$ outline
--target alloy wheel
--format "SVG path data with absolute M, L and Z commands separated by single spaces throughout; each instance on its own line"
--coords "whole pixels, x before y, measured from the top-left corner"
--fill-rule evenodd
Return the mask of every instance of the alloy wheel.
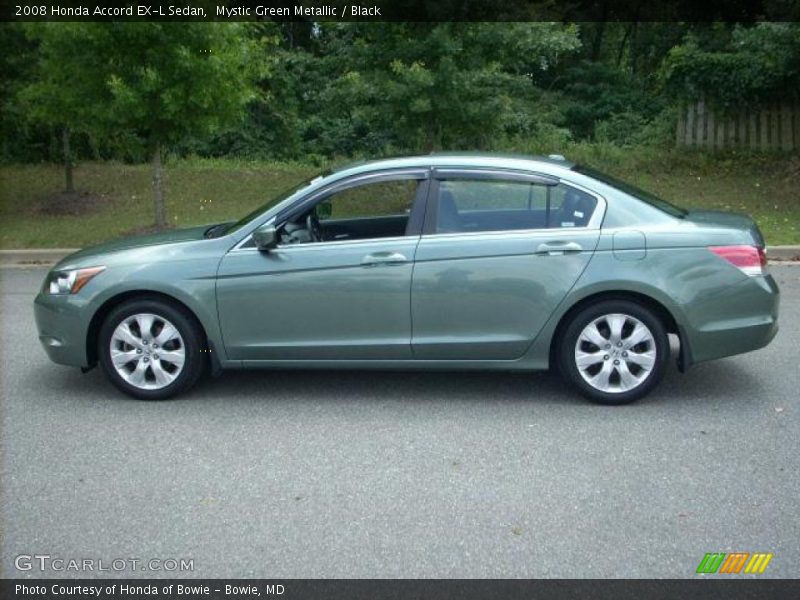
M 150 313 L 139 313 L 124 318 L 115 328 L 110 341 L 110 358 L 115 370 L 127 383 L 140 389 L 155 390 L 163 388 L 174 382 L 183 369 L 186 359 L 186 348 L 181 334 L 173 324 L 162 316 Z
M 577 339 L 574 352 L 575 363 L 581 376 L 590 386 L 599 391 L 612 394 L 626 392 L 637 388 L 645 382 L 655 367 L 657 354 L 655 339 L 649 328 L 640 320 L 629 315 L 618 313 L 610 313 L 594 319 L 584 327 Z

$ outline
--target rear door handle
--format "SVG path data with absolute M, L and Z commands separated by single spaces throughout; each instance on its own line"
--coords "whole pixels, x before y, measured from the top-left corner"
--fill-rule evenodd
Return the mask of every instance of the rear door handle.
M 389 265 L 398 264 L 402 264 L 408 262 L 407 258 L 404 254 L 396 252 L 379 252 L 375 253 L 369 254 L 362 259 L 361 264 L 363 266 Z
M 543 255 L 561 255 L 569 253 L 578 253 L 584 251 L 581 245 L 575 242 L 557 241 L 541 243 L 537 248 L 536 254 Z

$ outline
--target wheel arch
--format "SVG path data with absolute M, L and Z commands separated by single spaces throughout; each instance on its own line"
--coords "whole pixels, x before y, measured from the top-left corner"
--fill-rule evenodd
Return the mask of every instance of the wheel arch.
M 202 333 L 206 346 L 211 343 L 205 327 L 192 309 L 179 299 L 172 295 L 166 293 L 144 289 L 123 291 L 105 300 L 93 314 L 88 327 L 85 343 L 87 360 L 90 369 L 98 364 L 98 337 L 103 323 L 110 312 L 119 305 L 130 300 L 152 299 L 173 304 L 186 312 L 195 322 Z
M 577 300 L 564 312 L 555 328 L 551 337 L 549 351 L 549 363 L 551 368 L 558 364 L 556 358 L 556 353 L 563 338 L 563 333 L 573 316 L 587 307 L 600 301 L 615 300 L 623 300 L 635 302 L 651 310 L 661 322 L 667 332 L 677 335 L 680 341 L 680 352 L 678 360 L 679 369 L 684 372 L 691 363 L 691 356 L 688 341 L 672 311 L 662 302 L 650 295 L 644 293 L 628 290 L 604 290 L 587 295 Z

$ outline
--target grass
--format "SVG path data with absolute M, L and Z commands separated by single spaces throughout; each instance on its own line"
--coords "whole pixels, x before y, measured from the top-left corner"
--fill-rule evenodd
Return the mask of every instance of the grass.
M 800 244 L 800 158 L 796 156 L 740 155 L 711 155 L 682 151 L 627 150 L 603 145 L 574 144 L 565 153 L 569 158 L 594 166 L 646 189 L 684 207 L 729 210 L 747 213 L 756 219 L 770 245 Z M 63 171 L 59 165 L 0 165 L 0 248 L 81 247 L 143 230 L 151 224 L 153 213 L 149 166 L 112 163 L 82 163 L 75 171 L 75 183 L 85 202 L 70 214 L 57 204 L 62 202 Z M 321 168 L 302 164 L 193 159 L 171 162 L 166 167 L 167 207 L 171 226 L 178 227 L 236 219 L 286 189 L 318 172 Z
M 64 201 L 60 194 L 63 184 L 63 169 L 57 165 L 0 166 L 0 248 L 82 247 L 146 229 L 153 221 L 153 211 L 150 165 L 126 165 L 114 163 L 81 163 L 74 173 L 76 190 L 90 193 L 93 201 L 90 210 L 78 209 L 79 214 L 55 214 L 51 204 Z M 179 227 L 237 219 L 289 188 L 319 171 L 317 167 L 288 164 L 260 164 L 212 161 L 186 161 L 167 165 L 165 176 L 167 210 L 170 226 Z

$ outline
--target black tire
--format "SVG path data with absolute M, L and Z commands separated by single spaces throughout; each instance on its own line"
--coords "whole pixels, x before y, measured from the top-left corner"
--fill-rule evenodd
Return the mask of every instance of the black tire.
M 665 372 L 670 352 L 669 341 L 664 326 L 660 320 L 652 311 L 638 303 L 626 300 L 604 300 L 588 306 L 573 315 L 565 328 L 557 349 L 558 367 L 561 376 L 587 398 L 597 403 L 607 405 L 621 405 L 630 403 L 645 396 L 659 383 Z M 585 328 L 595 320 L 610 314 L 623 314 L 637 319 L 649 329 L 655 346 L 655 358 L 651 370 L 643 376 L 642 381 L 635 388 L 624 391 L 608 392 L 595 388 L 584 379 L 576 363 L 575 352 L 579 337 Z
M 97 350 L 100 364 L 105 374 L 114 386 L 132 397 L 143 400 L 161 400 L 173 397 L 190 389 L 205 372 L 207 364 L 207 354 L 203 352 L 206 346 L 204 333 L 194 316 L 182 307 L 159 298 L 149 297 L 142 297 L 127 301 L 112 309 L 105 319 L 99 333 Z M 118 325 L 127 318 L 140 313 L 148 313 L 164 318 L 175 327 L 180 335 L 185 353 L 185 361 L 175 380 L 164 387 L 157 389 L 145 389 L 131 384 L 118 373 L 111 360 L 111 338 Z

